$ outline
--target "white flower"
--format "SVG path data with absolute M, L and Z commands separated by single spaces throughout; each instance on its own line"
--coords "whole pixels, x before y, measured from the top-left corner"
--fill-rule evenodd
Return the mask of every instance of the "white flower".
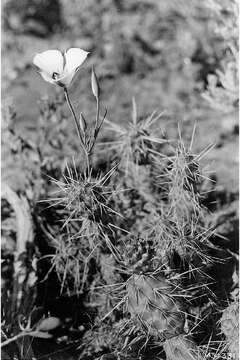
M 65 87 L 69 86 L 75 74 L 86 58 L 89 53 L 79 48 L 71 48 L 63 53 L 58 50 L 51 50 L 45 51 L 36 55 L 33 60 L 34 65 L 35 65 L 39 68 L 41 76 L 48 82 L 59 85 Z

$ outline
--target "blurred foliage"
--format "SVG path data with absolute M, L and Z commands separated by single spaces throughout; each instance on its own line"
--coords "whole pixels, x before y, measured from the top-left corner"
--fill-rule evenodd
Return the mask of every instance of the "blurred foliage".
M 61 5 L 58 0 L 22 0 L 18 1 L 6 0 L 5 1 L 3 16 L 4 24 L 5 28 L 19 34 L 27 33 L 31 33 L 36 36 L 45 37 L 49 35 L 54 32 L 62 26 L 63 22 L 62 20 Z
M 225 46 L 224 49 L 224 57 L 214 75 L 208 75 L 208 83 L 207 90 L 204 95 L 204 96 L 209 102 L 212 107 L 219 109 L 223 112 L 226 113 L 236 110 L 239 105 L 239 92 L 238 85 L 239 71 L 238 67 L 239 45 L 238 31 L 239 5 L 236 0 L 232 0 L 226 3 L 216 0 L 211 0 L 209 3 L 209 8 L 212 14 L 213 20 L 215 23 L 215 33 L 221 37 Z
M 2 136 L 3 151 L 2 156 L 2 181 L 7 182 L 12 188 L 23 192 L 27 190 L 29 198 L 45 195 L 46 185 L 51 181 L 46 178 L 51 176 L 58 177 L 60 172 L 64 170 L 66 164 L 65 160 L 77 151 L 77 146 L 75 136 L 73 142 L 69 129 L 68 122 L 62 110 L 63 100 L 63 95 L 57 95 L 56 98 L 51 100 L 47 97 L 40 102 L 40 115 L 38 119 L 36 131 L 37 139 L 30 139 L 28 135 L 23 133 L 17 129 L 17 115 L 12 106 L 6 103 L 3 109 Z M 14 177 L 17 171 L 19 178 Z
M 204 4 L 194 0 L 178 1 L 153 0 L 149 1 L 124 1 L 102 0 L 97 2 L 92 0 L 79 2 L 75 0 L 65 1 L 33 1 L 23 0 L 16 2 L 8 0 L 4 8 L 5 28 L 14 31 L 18 37 L 22 33 L 37 31 L 38 27 L 36 23 L 43 24 L 47 31 L 42 35 L 46 37 L 51 33 L 63 33 L 65 38 L 70 38 L 72 43 L 94 53 L 100 64 L 104 58 L 104 67 L 106 75 L 115 73 L 128 74 L 139 72 L 144 76 L 157 67 L 163 67 L 168 71 L 180 70 L 187 66 L 188 71 L 192 71 L 191 64 L 198 64 L 196 75 L 198 80 L 206 82 L 207 75 L 213 72 L 225 55 L 226 47 L 226 41 L 230 41 L 237 34 L 230 36 L 235 20 L 234 13 L 222 4 L 220 11 L 217 6 L 218 2 L 213 7 L 211 1 Z M 28 19 L 34 19 L 35 23 L 29 32 Z M 220 25 L 222 29 L 222 33 L 218 30 Z

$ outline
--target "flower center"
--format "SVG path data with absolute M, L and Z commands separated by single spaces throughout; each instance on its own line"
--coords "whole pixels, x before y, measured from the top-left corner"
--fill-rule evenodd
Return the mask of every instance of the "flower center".
M 53 72 L 52 76 L 53 80 L 57 80 L 60 76 L 60 74 L 56 72 Z

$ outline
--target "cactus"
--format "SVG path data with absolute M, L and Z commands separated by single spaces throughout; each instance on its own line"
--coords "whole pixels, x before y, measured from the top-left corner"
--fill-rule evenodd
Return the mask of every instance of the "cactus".
M 132 275 L 127 282 L 128 306 L 128 310 L 131 314 L 133 318 L 136 318 L 147 332 L 147 333 L 163 340 L 173 337 L 184 332 L 185 315 L 184 314 L 183 307 L 179 300 L 175 300 L 174 286 L 170 285 L 163 277 L 159 276 L 156 277 L 144 275 Z
M 236 360 L 239 359 L 239 327 L 238 323 L 239 315 L 239 308 L 238 299 L 235 299 L 233 303 L 232 301 L 228 306 L 228 307 L 224 309 L 221 320 L 221 328 L 223 333 L 224 333 L 232 359 Z
M 196 345 L 185 332 L 184 328 L 185 324 L 185 315 L 183 302 L 179 300 L 183 296 L 179 292 L 179 287 L 173 284 L 162 276 L 138 275 L 134 274 L 129 279 L 127 283 L 128 305 L 128 310 L 131 314 L 132 318 L 137 320 L 148 335 L 155 337 L 155 339 L 163 343 L 163 348 L 165 352 L 167 360 L 199 360 L 203 359 L 203 355 Z
M 187 338 L 183 335 L 178 336 L 171 339 L 167 339 L 164 344 L 163 347 L 166 354 L 166 359 L 169 360 L 198 360 L 202 359 L 202 356 L 198 352 L 197 347 L 194 342 L 193 342 Z

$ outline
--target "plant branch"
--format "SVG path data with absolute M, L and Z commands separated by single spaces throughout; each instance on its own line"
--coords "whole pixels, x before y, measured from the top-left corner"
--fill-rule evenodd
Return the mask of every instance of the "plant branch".
M 9 339 L 8 339 L 1 343 L 1 347 L 2 347 L 6 346 L 12 342 L 13 342 L 24 336 L 29 335 L 27 332 L 22 332 L 18 334 Z

